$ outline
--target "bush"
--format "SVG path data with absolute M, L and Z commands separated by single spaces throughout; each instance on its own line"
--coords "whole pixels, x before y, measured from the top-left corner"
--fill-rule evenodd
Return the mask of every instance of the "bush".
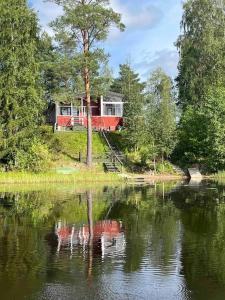
M 141 154 L 139 151 L 135 151 L 133 152 L 128 152 L 127 155 L 128 160 L 132 163 L 136 165 L 140 166 L 142 165 L 142 161 Z
M 149 146 L 142 146 L 140 149 L 133 152 L 129 152 L 128 151 L 127 156 L 131 163 L 135 164 L 144 168 L 151 168 L 153 164 L 153 160 L 154 156 L 153 153 L 154 153 L 152 148 Z
M 168 161 L 164 161 L 164 163 L 160 162 L 156 164 L 156 171 L 159 173 L 171 174 L 175 174 L 174 168 L 173 167 Z
M 27 149 L 22 149 L 18 150 L 15 152 L 14 165 L 16 169 L 21 170 L 27 170 L 35 172 L 39 172 L 47 170 L 50 166 L 51 162 L 51 155 L 47 146 L 43 144 L 40 140 L 34 139 L 31 143 L 31 144 L 27 146 Z

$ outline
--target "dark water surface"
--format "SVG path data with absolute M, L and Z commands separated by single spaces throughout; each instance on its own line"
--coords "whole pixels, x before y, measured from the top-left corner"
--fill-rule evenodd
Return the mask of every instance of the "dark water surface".
M 204 182 L 200 184 L 159 183 L 147 186 L 107 187 L 80 188 L 60 186 L 46 188 L 12 189 L 0 187 L 0 299 L 5 300 L 11 299 L 52 300 L 93 299 L 211 299 L 225 299 L 225 185 L 217 183 Z

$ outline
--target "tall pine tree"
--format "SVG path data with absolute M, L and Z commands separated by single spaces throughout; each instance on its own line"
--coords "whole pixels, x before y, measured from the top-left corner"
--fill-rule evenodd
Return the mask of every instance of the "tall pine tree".
M 8 0 L 6 1 L 2 0 L 0 3 L 1 18 L 0 19 L 0 127 L 2 137 L 0 147 L 1 158 L 6 162 L 10 162 L 15 163 L 15 154 L 17 150 L 24 146 L 31 138 L 42 118 L 43 104 L 41 93 L 39 78 L 39 65 L 37 61 L 37 54 L 38 32 L 37 19 L 35 14 L 28 6 L 25 0 Z
M 100 41 L 104 41 L 108 37 L 109 30 L 113 25 L 121 30 L 124 30 L 124 26 L 121 22 L 121 15 L 113 11 L 113 9 L 109 7 L 109 0 L 47 0 L 63 6 L 64 15 L 57 18 L 52 24 L 56 32 L 56 38 L 60 41 L 69 41 L 73 43 L 74 49 L 77 49 L 79 54 L 76 59 L 79 65 L 80 73 L 83 79 L 87 105 L 87 166 L 92 167 L 92 140 L 91 97 L 93 74 L 99 67 L 99 62 L 104 60 L 105 56 L 103 50 L 98 48 Z

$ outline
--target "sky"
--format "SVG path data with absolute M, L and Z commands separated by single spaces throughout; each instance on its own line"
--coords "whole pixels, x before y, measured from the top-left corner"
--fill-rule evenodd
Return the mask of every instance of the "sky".
M 139 73 L 142 79 L 147 79 L 153 70 L 160 66 L 168 75 L 174 78 L 177 73 L 178 53 L 174 44 L 180 32 L 180 23 L 182 16 L 182 0 L 110 0 L 111 5 L 114 10 L 122 15 L 122 20 L 126 27 L 125 32 L 119 32 L 116 28 L 111 29 L 108 39 L 104 43 L 104 49 L 110 56 L 109 63 L 116 77 L 119 69 L 119 64 L 129 62 L 134 70 Z M 41 26 L 44 30 L 53 35 L 52 29 L 47 25 L 58 16 L 62 14 L 62 9 L 58 5 L 42 0 L 30 0 L 30 5 L 38 14 Z

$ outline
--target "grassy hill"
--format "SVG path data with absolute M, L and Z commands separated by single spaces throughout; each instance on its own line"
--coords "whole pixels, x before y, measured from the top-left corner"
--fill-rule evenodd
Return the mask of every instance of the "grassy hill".
M 74 159 L 78 159 L 79 155 L 79 151 L 82 155 L 84 158 L 86 154 L 86 150 L 87 138 L 86 132 L 59 132 L 54 135 L 57 140 L 61 149 L 60 149 L 63 154 Z M 99 133 L 93 133 L 93 156 L 96 158 L 102 157 L 105 153 L 107 148 L 107 146 L 102 138 Z
M 44 126 L 42 130 L 43 130 L 42 135 L 51 152 L 56 165 L 67 165 L 71 163 L 78 162 L 79 160 L 79 153 L 81 153 L 83 163 L 86 158 L 86 150 L 87 136 L 86 132 L 61 132 L 53 133 L 52 128 L 48 126 Z M 98 161 L 104 157 L 107 150 L 107 146 L 104 140 L 99 133 L 93 131 L 93 157 L 94 161 Z

